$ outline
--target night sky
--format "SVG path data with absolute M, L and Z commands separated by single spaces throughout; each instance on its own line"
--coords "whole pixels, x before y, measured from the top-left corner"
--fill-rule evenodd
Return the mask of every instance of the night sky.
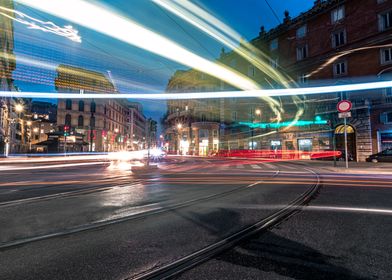
M 188 68 L 181 65 L 85 28 L 19 4 L 15 4 L 16 10 L 43 21 L 51 21 L 57 25 L 62 26 L 71 24 L 79 33 L 82 38 L 82 43 L 73 42 L 63 37 L 38 30 L 29 29 L 23 24 L 15 22 L 15 46 L 14 51 L 17 58 L 17 68 L 14 74 L 15 84 L 23 91 L 36 91 L 55 92 L 54 86 L 55 70 L 58 64 L 67 64 L 105 73 L 110 70 L 119 91 L 124 93 L 141 92 L 159 92 L 165 89 L 168 80 L 175 70 Z M 219 56 L 222 44 L 202 33 L 179 18 L 146 0 L 108 0 L 98 2 L 116 12 L 174 41 L 204 57 L 213 60 Z M 191 2 L 196 3 L 224 22 L 248 40 L 256 37 L 262 24 L 268 30 L 278 24 L 278 20 L 264 0 L 199 0 Z M 281 22 L 285 10 L 289 11 L 292 17 L 312 7 L 314 0 L 268 0 Z M 158 120 L 165 113 L 166 105 L 161 101 L 143 102 L 145 115 Z M 31 67 L 22 61 L 22 57 L 33 59 L 39 62 L 44 66 Z

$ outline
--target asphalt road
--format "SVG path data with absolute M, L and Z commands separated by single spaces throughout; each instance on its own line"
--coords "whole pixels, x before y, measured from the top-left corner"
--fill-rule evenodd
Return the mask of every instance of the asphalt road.
M 160 168 L 147 174 L 131 172 L 113 168 L 109 169 L 107 164 L 87 166 L 67 166 L 39 169 L 36 164 L 26 164 L 18 169 L 2 171 L 0 186 L 1 191 L 0 242 L 0 279 L 125 279 L 142 272 L 170 262 L 189 254 L 229 235 L 273 213 L 276 209 L 241 209 L 241 205 L 250 203 L 260 205 L 273 203 L 285 205 L 306 191 L 315 181 L 314 175 L 304 170 L 295 172 L 295 176 L 306 177 L 309 182 L 291 183 L 294 168 L 278 168 L 274 164 L 236 160 L 174 159 L 160 164 Z M 238 205 L 237 209 L 230 209 L 234 205 Z
M 392 175 L 367 174 L 366 167 L 360 173 L 358 168 L 354 169 L 355 174 L 350 174 L 350 170 L 339 173 L 326 172 L 320 165 L 316 164 L 323 186 L 318 196 L 302 211 L 268 232 L 257 236 L 252 239 L 181 275 L 178 279 L 329 279 L 391 279 L 392 269 L 390 262 L 392 255 L 391 233 L 392 229 Z M 248 205 L 249 208 L 258 208 L 254 205 Z
M 323 186 L 319 195 L 301 212 L 269 231 L 179 276 L 184 279 L 330 279 L 382 279 L 391 272 L 388 266 L 390 247 L 388 243 L 392 211 L 378 211 L 392 208 L 389 202 L 391 178 L 386 175 L 365 175 L 333 174 L 313 165 L 263 162 L 252 160 L 228 160 L 193 158 L 172 158 L 159 164 L 159 168 L 148 173 L 132 172 L 103 163 L 91 165 L 74 165 L 40 168 L 40 164 L 26 164 L 0 170 L 0 279 L 129 279 L 141 273 L 170 263 L 222 239 L 268 216 L 297 198 L 317 182 L 317 177 L 309 168 L 320 174 Z M 366 207 L 374 210 L 356 209 Z

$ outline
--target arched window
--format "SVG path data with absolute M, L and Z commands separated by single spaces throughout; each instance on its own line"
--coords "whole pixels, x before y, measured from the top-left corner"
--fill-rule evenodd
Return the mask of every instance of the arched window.
M 83 127 L 84 125 L 84 119 L 82 115 L 81 114 L 78 118 L 78 127 Z
M 66 114 L 65 119 L 65 125 L 67 126 L 71 126 L 71 115 L 70 114 Z
M 93 128 L 95 127 L 95 117 L 91 117 L 90 120 L 90 127 Z
M 79 102 L 79 111 L 82 112 L 84 111 L 84 102 L 85 101 L 81 100 Z
M 66 110 L 72 110 L 72 100 L 71 99 L 67 99 L 66 102 Z
M 91 112 L 94 113 L 96 112 L 96 104 L 93 100 L 91 103 Z

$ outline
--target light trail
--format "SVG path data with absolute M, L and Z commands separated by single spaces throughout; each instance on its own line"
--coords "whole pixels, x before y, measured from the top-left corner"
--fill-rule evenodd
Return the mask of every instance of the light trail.
M 302 88 L 280 89 L 269 89 L 255 90 L 233 91 L 209 92 L 179 93 L 141 93 L 119 94 L 95 93 L 86 93 L 82 94 L 68 93 L 34 92 L 22 92 L 0 91 L 0 96 L 6 97 L 25 98 L 43 98 L 74 99 L 134 99 L 157 100 L 171 100 L 194 99 L 205 99 L 228 98 L 240 98 L 261 97 L 266 96 L 273 97 L 286 96 L 307 95 L 331 93 L 370 90 L 387 88 L 392 87 L 392 81 L 385 81 L 381 82 L 362 83 L 347 85 L 340 85 Z
M 53 15 L 76 23 L 98 32 L 161 56 L 196 69 L 226 82 L 238 88 L 245 90 L 258 89 L 258 85 L 253 81 L 241 74 L 197 55 L 176 43 L 128 19 L 108 10 L 85 1 L 79 0 L 70 0 L 66 1 L 56 0 L 16 0 L 20 3 Z
M 40 20 L 18 11 L 1 6 L 0 7 L 0 15 L 4 16 L 15 21 L 25 25 L 30 29 L 41 30 L 41 31 L 50 33 L 64 37 L 70 40 L 78 43 L 82 42 L 81 38 L 78 33 L 72 26 L 68 25 L 61 27 L 52 22 L 48 21 L 42 21 Z M 14 17 L 10 14 L 15 14 L 19 17 Z
M 180 1 L 172 0 L 153 0 L 153 2 L 179 17 L 228 47 L 238 54 L 271 78 L 286 87 L 290 86 L 289 85 L 288 79 L 269 64 L 270 57 L 243 39 L 240 34 L 218 19 L 197 5 L 187 0 Z M 261 58 L 265 58 L 268 62 L 261 60 Z

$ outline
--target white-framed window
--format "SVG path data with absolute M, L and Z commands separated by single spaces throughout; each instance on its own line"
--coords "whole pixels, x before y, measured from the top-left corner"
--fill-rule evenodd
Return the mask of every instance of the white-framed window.
M 332 33 L 332 47 L 335 48 L 336 48 L 345 44 L 346 44 L 346 32 L 345 30 L 342 30 Z
M 306 24 L 300 27 L 296 30 L 296 35 L 297 39 L 305 37 L 307 33 L 307 26 Z
M 308 74 L 302 74 L 298 76 L 298 83 L 303 84 L 307 84 L 308 82 Z
M 389 12 L 386 12 L 379 14 L 378 19 L 379 17 L 379 30 L 382 31 L 383 31 L 392 27 L 392 11 L 387 11 Z
M 279 61 L 278 58 L 272 58 L 271 57 L 270 62 L 271 67 L 276 69 L 277 67 L 278 69 L 278 65 Z
M 385 48 L 381 49 L 381 64 L 387 64 L 392 63 L 392 48 Z
M 274 39 L 272 41 L 271 40 L 269 45 L 270 51 L 272 51 L 278 49 L 278 39 L 276 39 L 278 38 Z
M 333 64 L 333 71 L 335 76 L 339 76 L 347 74 L 347 65 L 346 61 L 341 61 L 343 62 L 340 62 Z
M 296 52 L 297 50 L 297 61 L 303 60 L 304 59 L 308 57 L 308 46 L 306 45 L 298 47 L 297 46 Z
M 253 65 L 249 65 L 248 68 L 248 76 L 250 77 L 254 77 L 255 75 L 255 67 Z
M 344 19 L 345 15 L 345 11 L 344 6 L 340 6 L 335 9 L 331 11 L 331 20 L 332 24 L 336 23 Z

